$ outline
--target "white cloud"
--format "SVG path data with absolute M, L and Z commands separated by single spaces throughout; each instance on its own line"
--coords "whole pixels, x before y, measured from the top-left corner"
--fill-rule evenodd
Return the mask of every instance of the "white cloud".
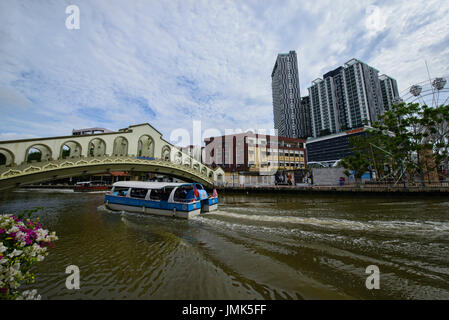
M 14 132 L 6 132 L 4 133 L 0 133 L 0 141 L 7 140 L 18 140 L 20 139 L 35 138 L 39 136 L 25 134 Z
M 371 38 L 377 35 L 381 32 L 385 30 L 387 26 L 387 13 L 378 6 L 374 5 L 371 5 L 366 8 L 365 13 L 366 13 L 365 20 L 365 25 L 367 30 L 366 37 Z
M 0 88 L 0 100 L 4 106 L 5 105 L 12 106 L 12 107 L 21 109 L 25 109 L 29 108 L 32 104 L 24 95 L 18 92 L 12 88 Z
M 272 128 L 271 73 L 277 53 L 297 50 L 302 95 L 306 95 L 311 81 L 355 56 L 396 79 L 403 90 L 413 82 L 427 78 L 423 60 L 428 61 L 435 76 L 441 72 L 449 73 L 449 55 L 447 42 L 449 3 L 434 1 L 422 3 L 403 0 L 394 2 L 365 1 L 349 3 L 345 0 L 295 1 L 165 1 L 153 0 L 125 2 L 121 1 L 76 1 L 80 11 L 80 30 L 66 30 L 65 23 L 67 1 L 53 2 L 17 1 L 0 3 L 0 107 L 2 114 L 0 132 L 20 132 L 24 135 L 56 135 L 69 134 L 73 128 L 97 126 L 118 129 L 135 123 L 150 122 L 168 138 L 172 130 L 179 127 L 191 129 L 193 119 L 202 119 L 204 128 L 217 128 L 224 133 L 224 128 Z M 29 108 L 20 114 L 14 104 Z

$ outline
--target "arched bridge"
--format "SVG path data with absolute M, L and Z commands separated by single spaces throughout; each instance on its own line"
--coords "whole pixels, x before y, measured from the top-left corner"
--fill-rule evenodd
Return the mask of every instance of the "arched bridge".
M 208 186 L 221 183 L 224 179 L 224 171 L 220 168 L 212 169 L 188 154 L 183 152 L 162 138 L 162 134 L 148 124 L 141 124 L 122 129 L 116 132 L 111 132 L 78 136 L 74 135 L 70 136 L 18 140 L 12 141 L 0 141 L 0 190 L 16 187 L 21 185 L 74 176 L 102 173 L 112 171 L 132 171 L 149 172 L 165 174 L 189 181 L 196 181 Z

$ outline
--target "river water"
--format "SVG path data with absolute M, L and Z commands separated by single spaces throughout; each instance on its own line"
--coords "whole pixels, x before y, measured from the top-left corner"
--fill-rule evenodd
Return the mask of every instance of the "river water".
M 218 211 L 187 220 L 109 211 L 102 206 L 104 193 L 76 193 L 69 191 L 18 190 L 0 196 L 0 213 L 11 213 L 34 207 L 44 206 L 44 210 L 33 216 L 39 216 L 44 227 L 56 232 L 59 239 L 47 258 L 34 267 L 37 278 L 35 283 L 23 288 L 36 288 L 44 299 L 449 299 L 449 198 L 323 195 L 220 195 L 220 206 Z M 68 290 L 65 285 L 67 275 L 65 271 L 70 264 L 80 268 L 80 290 Z M 365 284 L 367 278 L 366 267 L 376 265 L 380 272 L 380 289 L 368 290 Z

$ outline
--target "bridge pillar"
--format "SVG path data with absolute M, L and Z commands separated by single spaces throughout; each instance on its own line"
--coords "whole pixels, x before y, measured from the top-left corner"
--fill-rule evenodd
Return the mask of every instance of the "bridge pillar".
M 13 154 L 14 154 L 15 162 L 18 166 L 19 165 L 26 161 L 26 149 L 21 147 L 14 150 L 12 150 Z
M 106 146 L 105 155 L 110 156 L 114 155 L 113 154 L 114 140 L 115 137 L 105 137 L 104 140 L 106 144 Z

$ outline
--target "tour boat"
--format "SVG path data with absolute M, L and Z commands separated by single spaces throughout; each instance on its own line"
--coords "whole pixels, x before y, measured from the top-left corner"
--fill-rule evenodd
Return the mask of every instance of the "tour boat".
M 198 215 L 202 212 L 209 212 L 217 209 L 218 205 L 218 196 L 215 188 L 213 194 L 209 195 L 200 183 L 178 183 L 156 182 L 124 181 L 114 183 L 112 189 L 105 196 L 105 206 L 109 209 L 117 211 L 121 210 L 140 213 L 179 217 L 187 219 L 190 217 Z
M 84 192 L 103 191 L 107 191 L 109 188 L 109 186 L 101 182 L 91 181 L 86 181 L 82 182 L 79 182 L 75 184 L 74 191 L 77 192 Z

